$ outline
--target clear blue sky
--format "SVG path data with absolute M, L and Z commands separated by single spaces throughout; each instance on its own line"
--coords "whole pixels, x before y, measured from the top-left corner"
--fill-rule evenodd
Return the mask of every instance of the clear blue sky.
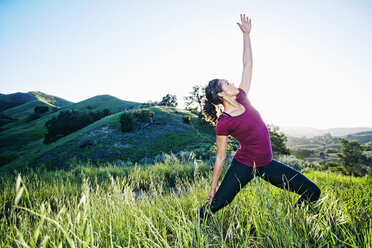
M 109 94 L 124 100 L 140 102 L 160 100 L 168 93 L 177 95 L 180 107 L 184 107 L 183 99 L 195 84 L 206 85 L 213 78 L 224 78 L 238 86 L 241 79 L 243 43 L 241 31 L 236 23 L 240 20 L 239 14 L 244 13 L 252 20 L 251 40 L 253 57 L 252 85 L 248 95 L 253 105 L 260 113 L 266 123 L 288 126 L 301 126 L 322 128 L 341 127 L 372 127 L 372 79 L 371 63 L 372 59 L 372 1 L 317 1 L 262 1 L 258 0 L 206 1 L 71 1 L 23 1 L 1 0 L 0 5 L 0 93 L 7 94 L 18 92 L 39 91 L 76 102 L 101 94 Z

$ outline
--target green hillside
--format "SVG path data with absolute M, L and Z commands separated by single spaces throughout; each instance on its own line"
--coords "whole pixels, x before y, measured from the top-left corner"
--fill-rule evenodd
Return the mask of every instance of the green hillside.
M 346 135 L 341 137 L 344 138 L 350 141 L 351 140 L 357 141 L 358 143 L 363 144 L 370 142 L 372 139 L 372 131 L 363 131 L 365 132 L 360 132 L 352 134 Z
M 49 106 L 53 108 L 62 108 L 70 105 L 73 104 L 73 103 L 61 98 L 50 95 L 37 91 L 32 91 L 27 93 L 33 97 L 28 101 L 22 104 L 12 108 L 2 111 L 2 114 L 15 119 L 19 119 L 20 120 L 25 118 L 27 114 L 29 114 L 33 112 L 35 106 Z
M 140 103 L 130 102 L 121 100 L 117 98 L 107 95 L 99 95 L 77 103 L 68 106 L 60 109 L 57 111 L 44 116 L 41 118 L 34 120 L 30 122 L 24 122 L 21 124 L 6 130 L 6 132 L 0 133 L 0 141 L 2 141 L 1 138 L 8 138 L 9 136 L 26 134 L 26 137 L 29 132 L 36 133 L 44 133 L 48 130 L 45 127 L 45 122 L 50 119 L 59 115 L 59 111 L 66 111 L 70 110 L 81 111 L 98 111 L 102 110 L 106 108 L 110 110 L 111 113 L 115 113 L 124 108 L 129 108 L 127 109 L 135 108 L 141 105 Z M 19 106 L 15 108 L 22 108 Z M 26 108 L 24 111 L 28 111 Z M 39 138 L 43 136 L 38 136 Z
M 28 115 L 34 113 L 34 108 L 37 106 L 48 106 L 50 110 L 49 109 L 50 113 L 54 107 L 49 104 L 42 102 L 38 100 L 32 100 L 23 104 L 9 109 L 2 112 L 3 115 L 14 119 L 17 119 L 19 122 L 15 124 L 14 122 L 12 126 L 19 125 L 21 122 L 25 122 Z M 3 126 L 3 128 L 7 128 L 12 127 L 10 126 Z
M 210 135 L 198 131 L 198 121 L 196 115 L 192 115 L 191 124 L 186 124 L 182 122 L 183 113 L 176 113 L 176 109 L 172 108 L 157 106 L 148 108 L 154 112 L 154 120 L 156 124 L 141 127 L 134 131 L 127 133 L 121 133 L 119 120 L 121 112 L 104 118 L 58 141 L 53 145 L 48 147 L 48 151 L 42 151 L 35 160 L 36 164 L 41 163 L 45 163 L 50 166 L 63 167 L 75 160 L 84 160 L 125 161 L 137 162 L 143 159 L 151 158 L 163 152 L 167 153 L 200 148 L 204 144 L 212 144 L 215 138 L 211 131 Z
M 43 163 L 50 167 L 63 167 L 73 160 L 88 160 L 97 161 L 101 160 L 114 161 L 130 161 L 135 162 L 145 158 L 151 158 L 163 152 L 176 152 L 184 150 L 198 149 L 204 145 L 215 142 L 214 129 L 202 124 L 197 116 L 187 111 L 169 107 L 159 106 L 148 107 L 154 114 L 154 123 L 143 126 L 129 133 L 122 133 L 120 127 L 120 111 L 144 107 L 141 103 L 127 102 L 108 95 L 99 95 L 61 109 L 36 120 L 12 128 L 1 134 L 0 139 L 1 145 L 0 150 L 17 158 L 4 165 L 3 169 L 15 168 Z M 53 117 L 57 117 L 60 111 L 74 110 L 79 111 L 97 111 L 108 108 L 112 114 L 50 144 L 43 144 L 43 138 L 47 130 L 44 123 Z M 190 124 L 183 123 L 182 117 L 187 114 L 191 116 Z
M 0 92 L 0 112 L 10 108 L 15 107 L 19 105 L 23 104 L 29 101 L 34 99 L 34 98 L 31 94 L 27 93 L 17 92 L 16 93 L 8 94 L 1 94 Z
M 18 93 L 6 95 L 1 94 L 0 99 L 0 105 L 3 111 L 0 112 L 0 132 L 7 131 L 14 127 L 18 127 L 27 122 L 30 115 L 34 113 L 34 108 L 37 106 L 45 106 L 49 107 L 49 111 L 41 116 L 47 115 L 47 114 L 70 105 L 73 103 L 64 99 L 54 96 L 43 93 L 39 91 L 31 91 L 27 93 Z
M 81 111 L 100 111 L 104 109 L 109 109 L 110 113 L 115 113 L 122 109 L 128 109 L 140 107 L 140 103 L 124 101 L 108 95 L 99 95 L 80 102 L 62 108 L 55 112 L 50 112 L 38 119 L 31 121 L 22 121 L 2 126 L 3 130 L 0 134 L 0 152 L 2 155 L 9 156 L 13 158 L 21 156 L 28 153 L 33 150 L 42 143 L 42 139 L 47 132 L 47 129 L 44 124 L 49 120 L 59 115 L 59 111 L 66 111 L 70 110 Z M 7 114 L 12 113 L 16 109 L 19 115 L 23 115 L 25 119 L 31 108 L 32 110 L 35 105 L 31 105 L 36 102 L 34 100 L 13 108 L 3 111 Z

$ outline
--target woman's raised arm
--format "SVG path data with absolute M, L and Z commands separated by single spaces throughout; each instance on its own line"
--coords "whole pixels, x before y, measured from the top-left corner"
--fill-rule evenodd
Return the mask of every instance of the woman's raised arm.
M 253 64 L 250 37 L 251 25 L 251 21 L 252 20 L 247 17 L 245 17 L 245 14 L 239 16 L 241 17 L 241 25 L 239 22 L 237 23 L 243 33 L 244 48 L 243 53 L 243 69 L 241 82 L 239 88 L 243 89 L 247 94 L 250 88 L 251 83 L 252 71 Z

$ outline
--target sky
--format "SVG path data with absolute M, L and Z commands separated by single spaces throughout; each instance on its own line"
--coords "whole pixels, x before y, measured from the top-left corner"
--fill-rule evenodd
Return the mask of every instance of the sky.
M 252 26 L 250 35 L 253 61 L 252 81 L 248 96 L 252 104 L 260 113 L 265 123 L 281 126 L 296 126 L 322 128 L 349 127 L 372 127 L 372 72 L 370 64 L 372 60 L 372 0 L 331 1 L 325 0 L 297 1 L 271 1 L 253 0 L 205 1 L 195 0 L 181 1 L 107 0 L 103 1 L 87 0 L 44 1 L 28 0 L 0 0 L 0 93 L 7 94 L 18 92 L 39 91 L 74 102 L 78 102 L 97 95 L 108 94 L 123 100 L 139 102 L 159 101 L 167 94 L 176 95 L 180 108 L 184 108 L 183 97 L 188 95 L 194 85 L 206 86 L 213 78 L 223 78 L 239 87 L 242 71 L 243 35 L 236 22 L 240 22 L 240 14 L 244 14 L 251 19 Z

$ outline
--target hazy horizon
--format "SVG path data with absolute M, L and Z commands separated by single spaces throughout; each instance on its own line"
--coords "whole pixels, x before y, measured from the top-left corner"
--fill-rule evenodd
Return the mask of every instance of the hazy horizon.
M 54 2 L 26 1 L 0 1 L 0 92 L 4 94 L 33 91 L 39 91 L 74 102 L 78 102 L 97 95 L 108 94 L 123 100 L 140 102 L 159 101 L 167 94 L 176 95 L 180 108 L 184 108 L 183 97 L 188 95 L 194 85 L 205 85 L 213 78 L 225 78 L 239 87 L 242 67 L 243 39 L 237 23 L 242 12 L 252 20 L 251 40 L 253 59 L 252 85 L 248 95 L 252 104 L 260 113 L 265 123 L 295 127 L 333 128 L 372 127 L 372 117 L 367 109 L 372 103 L 372 74 L 369 64 L 372 58 L 372 32 L 369 26 L 372 20 L 372 1 L 313 1 L 309 2 L 287 1 L 247 1 L 235 0 L 227 2 L 213 1 L 192 1 L 184 2 L 162 1 L 73 1 Z

